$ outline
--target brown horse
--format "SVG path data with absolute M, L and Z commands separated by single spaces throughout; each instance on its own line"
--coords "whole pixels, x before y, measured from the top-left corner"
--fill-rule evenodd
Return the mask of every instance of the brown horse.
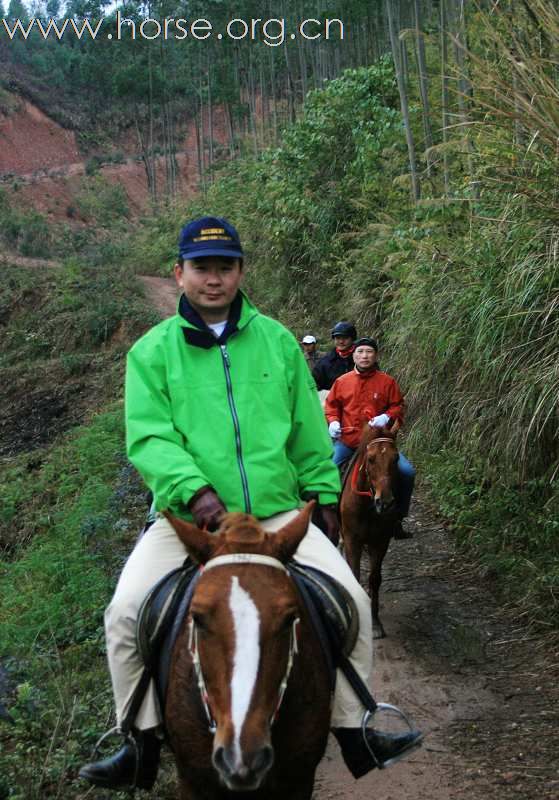
M 179 772 L 181 800 L 244 800 L 311 800 L 316 768 L 324 753 L 329 730 L 331 693 L 328 673 L 318 642 L 296 590 L 284 567 L 296 550 L 307 529 L 314 502 L 310 502 L 282 531 L 266 533 L 253 517 L 243 514 L 227 514 L 215 535 L 186 522 L 168 517 L 193 559 L 204 566 L 192 598 L 190 613 L 179 635 L 173 652 L 165 712 L 166 727 Z
M 356 578 L 360 580 L 360 565 L 363 548 L 367 545 L 370 562 L 369 589 L 375 638 L 383 638 L 386 634 L 379 617 L 379 593 L 382 580 L 382 563 L 390 542 L 396 519 L 396 511 L 394 493 L 397 477 L 398 452 L 395 440 L 396 434 L 394 428 L 372 428 L 366 425 L 358 448 L 350 464 L 345 480 L 340 502 L 341 534 L 346 558 Z

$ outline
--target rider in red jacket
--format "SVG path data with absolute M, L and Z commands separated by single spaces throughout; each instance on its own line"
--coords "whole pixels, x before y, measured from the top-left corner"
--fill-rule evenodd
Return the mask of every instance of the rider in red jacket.
M 339 465 L 349 459 L 357 447 L 365 424 L 375 427 L 391 426 L 396 421 L 402 424 L 404 413 L 404 399 L 396 380 L 378 368 L 377 360 L 378 348 L 376 341 L 369 337 L 356 340 L 353 355 L 355 365 L 354 370 L 343 375 L 336 379 L 326 399 L 325 410 L 330 435 L 334 442 L 334 462 Z M 410 534 L 402 528 L 401 523 L 408 513 L 415 480 L 415 469 L 400 451 L 398 462 L 398 485 L 396 491 L 396 499 L 399 515 L 395 538 L 409 538 Z
M 325 411 L 328 422 L 338 420 L 341 425 L 340 442 L 355 450 L 359 443 L 364 424 L 377 417 L 386 414 L 389 418 L 385 424 L 389 425 L 397 420 L 402 424 L 404 412 L 404 399 L 395 378 L 378 369 L 376 362 L 370 370 L 361 371 L 357 368 L 336 379 L 326 399 Z

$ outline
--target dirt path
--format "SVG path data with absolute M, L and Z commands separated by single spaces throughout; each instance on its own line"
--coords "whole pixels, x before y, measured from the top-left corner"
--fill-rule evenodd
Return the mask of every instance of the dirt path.
M 0 255 L 0 266 L 14 266 L 30 268 L 55 268 L 60 266 L 60 264 L 57 260 L 35 258 L 2 252 Z
M 409 713 L 426 735 L 423 749 L 384 772 L 375 771 L 355 782 L 342 762 L 337 745 L 331 737 L 326 756 L 318 771 L 314 800 L 434 800 L 559 800 L 559 640 L 533 633 L 508 609 L 502 609 L 490 592 L 490 578 L 480 576 L 473 566 L 464 565 L 455 555 L 451 535 L 421 499 L 414 504 L 411 517 L 414 539 L 392 543 L 385 562 L 381 614 L 388 638 L 375 641 L 373 692 L 377 700 L 394 703 Z M 175 282 L 160 278 L 142 277 L 146 292 L 164 317 L 175 312 L 176 298 Z M 364 579 L 368 565 L 363 564 Z
M 177 286 L 173 279 L 151 276 L 138 276 L 142 283 L 147 297 L 155 308 L 160 313 L 162 318 L 175 314 L 178 294 Z
M 411 518 L 414 539 L 392 543 L 385 562 L 381 615 L 388 637 L 375 642 L 373 693 L 378 700 L 400 705 L 426 734 L 423 750 L 383 772 L 374 772 L 356 782 L 351 779 L 341 763 L 336 744 L 331 740 L 326 760 L 320 765 L 315 793 L 315 800 L 404 800 L 408 798 L 431 800 L 487 800 L 559 798 L 559 687 L 559 643 L 556 637 L 545 637 L 529 632 L 510 610 L 502 610 L 473 566 L 465 567 L 455 556 L 451 537 L 437 517 L 420 501 L 414 503 Z
M 433 664 L 424 651 L 430 649 L 428 628 L 437 620 L 442 624 L 441 610 L 449 605 L 452 590 L 440 571 L 450 554 L 442 526 L 427 527 L 416 504 L 413 520 L 414 540 L 392 542 L 385 564 L 382 600 L 382 617 L 388 638 L 375 640 L 373 693 L 377 700 L 396 704 L 409 714 L 426 735 L 423 749 L 388 770 L 372 773 L 357 782 L 349 778 L 341 763 L 335 742 L 330 742 L 329 759 L 321 765 L 315 795 L 318 800 L 353 799 L 395 800 L 401 798 L 423 798 L 431 800 L 447 800 L 472 794 L 472 777 L 467 777 L 469 766 L 462 757 L 449 746 L 451 724 L 471 721 L 479 716 L 480 704 L 489 714 L 498 700 L 485 688 L 483 677 L 478 675 L 458 678 L 432 641 L 432 655 L 439 664 Z M 364 562 L 362 579 L 366 578 L 368 565 Z

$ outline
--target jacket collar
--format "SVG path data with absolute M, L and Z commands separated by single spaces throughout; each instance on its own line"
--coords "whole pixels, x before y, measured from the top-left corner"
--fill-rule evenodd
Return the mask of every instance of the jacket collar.
M 359 371 L 355 365 L 354 367 L 353 372 L 360 378 L 365 379 L 373 375 L 380 369 L 376 363 L 372 369 L 365 372 Z
M 180 297 L 178 303 L 178 315 L 185 339 L 187 343 L 205 349 L 209 349 L 215 345 L 224 345 L 232 335 L 245 327 L 248 323 L 258 312 L 242 292 L 238 291 L 231 304 L 226 325 L 220 336 L 216 337 L 213 332 L 202 319 L 198 313 L 191 305 L 183 293 Z
M 345 359 L 352 355 L 355 349 L 355 348 L 354 344 L 348 348 L 344 350 L 340 350 L 339 348 L 335 347 L 334 349 L 336 354 L 340 357 Z

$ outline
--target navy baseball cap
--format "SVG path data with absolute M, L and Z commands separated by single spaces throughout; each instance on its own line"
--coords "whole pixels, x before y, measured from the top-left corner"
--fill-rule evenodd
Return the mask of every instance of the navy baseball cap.
M 340 321 L 335 324 L 331 331 L 332 338 L 336 336 L 347 336 L 353 339 L 357 339 L 357 332 L 355 326 L 351 322 L 345 321 Z
M 186 259 L 193 259 L 208 256 L 218 256 L 244 259 L 244 256 L 238 232 L 226 219 L 215 217 L 203 217 L 189 222 L 182 228 L 179 238 L 179 258 Z

